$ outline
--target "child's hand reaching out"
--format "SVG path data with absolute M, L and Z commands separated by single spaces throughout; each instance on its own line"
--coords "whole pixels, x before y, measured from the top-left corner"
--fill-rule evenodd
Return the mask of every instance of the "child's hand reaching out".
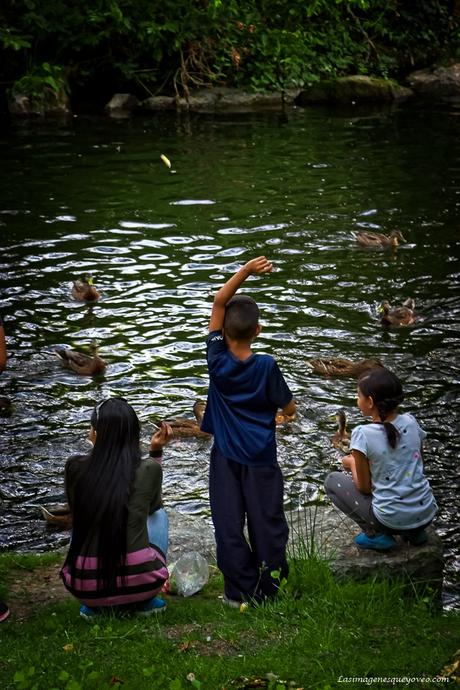
M 352 467 L 354 463 L 354 458 L 352 454 L 350 454 L 342 457 L 341 461 L 343 466 L 345 470 L 352 471 Z
M 171 426 L 165 422 L 161 422 L 159 430 L 154 433 L 151 438 L 150 445 L 150 450 L 154 452 L 157 451 L 161 451 L 165 445 L 169 442 L 172 437 L 173 433 Z

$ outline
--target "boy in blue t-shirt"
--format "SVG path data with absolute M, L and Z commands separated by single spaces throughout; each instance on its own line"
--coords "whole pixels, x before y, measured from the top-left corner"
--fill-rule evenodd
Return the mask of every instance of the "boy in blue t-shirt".
M 285 415 L 293 415 L 297 406 L 273 356 L 252 353 L 251 344 L 260 332 L 258 306 L 252 298 L 243 295 L 233 296 L 250 274 L 261 275 L 272 271 L 272 264 L 264 257 L 258 257 L 243 265 L 215 295 L 207 340 L 207 358 L 210 381 L 206 410 L 201 429 L 214 435 L 214 442 L 211 454 L 209 484 L 211 511 L 215 532 L 218 565 L 224 576 L 225 602 L 235 607 L 248 599 L 258 601 L 276 594 L 277 584 L 270 575 L 273 570 L 280 571 L 280 579 L 287 576 L 286 546 L 288 537 L 288 528 L 283 509 L 283 477 L 277 461 L 275 431 L 275 414 L 280 407 Z M 244 535 L 245 518 L 249 537 L 249 545 Z

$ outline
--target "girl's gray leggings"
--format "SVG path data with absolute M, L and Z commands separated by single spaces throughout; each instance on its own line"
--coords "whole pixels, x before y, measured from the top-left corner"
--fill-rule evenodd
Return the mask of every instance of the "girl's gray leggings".
M 373 513 L 372 504 L 372 496 L 360 492 L 355 486 L 351 476 L 342 472 L 337 471 L 329 474 L 325 482 L 325 489 L 328 496 L 337 508 L 356 522 L 363 531 L 371 535 L 375 533 L 384 531 L 383 527 L 378 521 Z
M 372 507 L 372 496 L 360 492 L 354 485 L 351 475 L 337 471 L 329 474 L 325 482 L 325 489 L 328 496 L 334 504 L 340 510 L 346 515 L 355 521 L 364 532 L 369 535 L 374 535 L 375 533 L 400 534 L 408 538 L 415 537 L 428 526 L 430 522 L 417 528 L 406 530 L 391 529 L 380 523 L 374 514 Z

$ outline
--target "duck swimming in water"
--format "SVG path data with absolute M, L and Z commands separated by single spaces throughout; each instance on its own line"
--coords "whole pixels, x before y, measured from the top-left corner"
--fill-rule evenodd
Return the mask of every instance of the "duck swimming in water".
M 371 248 L 389 248 L 396 249 L 401 242 L 407 242 L 399 230 L 393 230 L 388 237 L 386 234 L 363 231 L 359 232 L 352 232 L 352 235 L 360 246 Z
M 206 401 L 201 400 L 199 399 L 194 403 L 193 407 L 193 411 L 198 424 L 201 425 L 201 423 L 203 419 L 206 407 Z
M 190 437 L 203 438 L 210 438 L 211 434 L 202 431 L 200 427 L 204 414 L 206 406 L 206 402 L 198 399 L 193 406 L 193 410 L 195 417 L 195 419 L 181 417 L 177 418 L 165 418 L 164 420 L 172 429 L 173 433 L 173 437 L 192 438 Z
M 325 359 L 321 358 L 307 360 L 306 363 L 315 373 L 322 374 L 329 377 L 351 377 L 358 378 L 362 374 L 373 369 L 384 366 L 379 359 L 365 359 L 357 362 L 344 358 L 338 358 Z
M 347 452 L 349 448 L 350 438 L 349 434 L 347 431 L 347 420 L 345 412 L 343 409 L 339 409 L 336 414 L 331 416 L 336 417 L 338 428 L 334 435 L 332 436 L 331 441 L 333 446 L 345 452 Z
M 414 323 L 416 319 L 414 312 L 415 308 L 415 300 L 409 297 L 400 307 L 391 307 L 388 301 L 384 301 L 378 311 L 381 315 L 380 322 L 384 327 L 395 327 L 408 326 Z
M 69 506 L 66 502 L 65 504 L 45 507 L 46 506 L 40 506 L 42 516 L 49 525 L 64 530 L 72 529 L 72 517 Z
M 88 276 L 82 281 L 78 280 L 73 282 L 72 293 L 73 298 L 79 301 L 92 302 L 97 301 L 100 297 L 100 293 L 94 285 L 92 277 Z
M 55 348 L 55 353 L 65 365 L 77 374 L 83 376 L 93 376 L 103 374 L 107 365 L 105 361 L 97 354 L 98 348 L 96 344 L 92 342 L 91 349 L 92 355 L 89 355 L 78 352 L 69 348 Z
M 203 419 L 206 408 L 206 401 L 198 400 L 193 404 L 193 410 L 196 421 L 188 418 L 182 418 L 164 419 L 173 429 L 173 437 L 187 437 L 210 438 L 211 434 L 202 431 L 200 427 Z M 279 411 L 275 417 L 276 426 L 285 424 L 293 421 L 295 417 L 286 415 Z

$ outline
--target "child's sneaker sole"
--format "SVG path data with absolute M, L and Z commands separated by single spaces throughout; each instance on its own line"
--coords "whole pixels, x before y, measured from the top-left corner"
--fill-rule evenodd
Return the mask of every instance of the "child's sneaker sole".
M 237 609 L 241 609 L 240 608 L 244 602 L 236 600 L 231 599 L 227 597 L 224 595 L 222 598 L 222 603 L 227 606 L 231 608 Z
M 92 620 L 97 617 L 97 613 L 89 607 L 83 604 L 80 608 L 80 616 L 86 620 Z

